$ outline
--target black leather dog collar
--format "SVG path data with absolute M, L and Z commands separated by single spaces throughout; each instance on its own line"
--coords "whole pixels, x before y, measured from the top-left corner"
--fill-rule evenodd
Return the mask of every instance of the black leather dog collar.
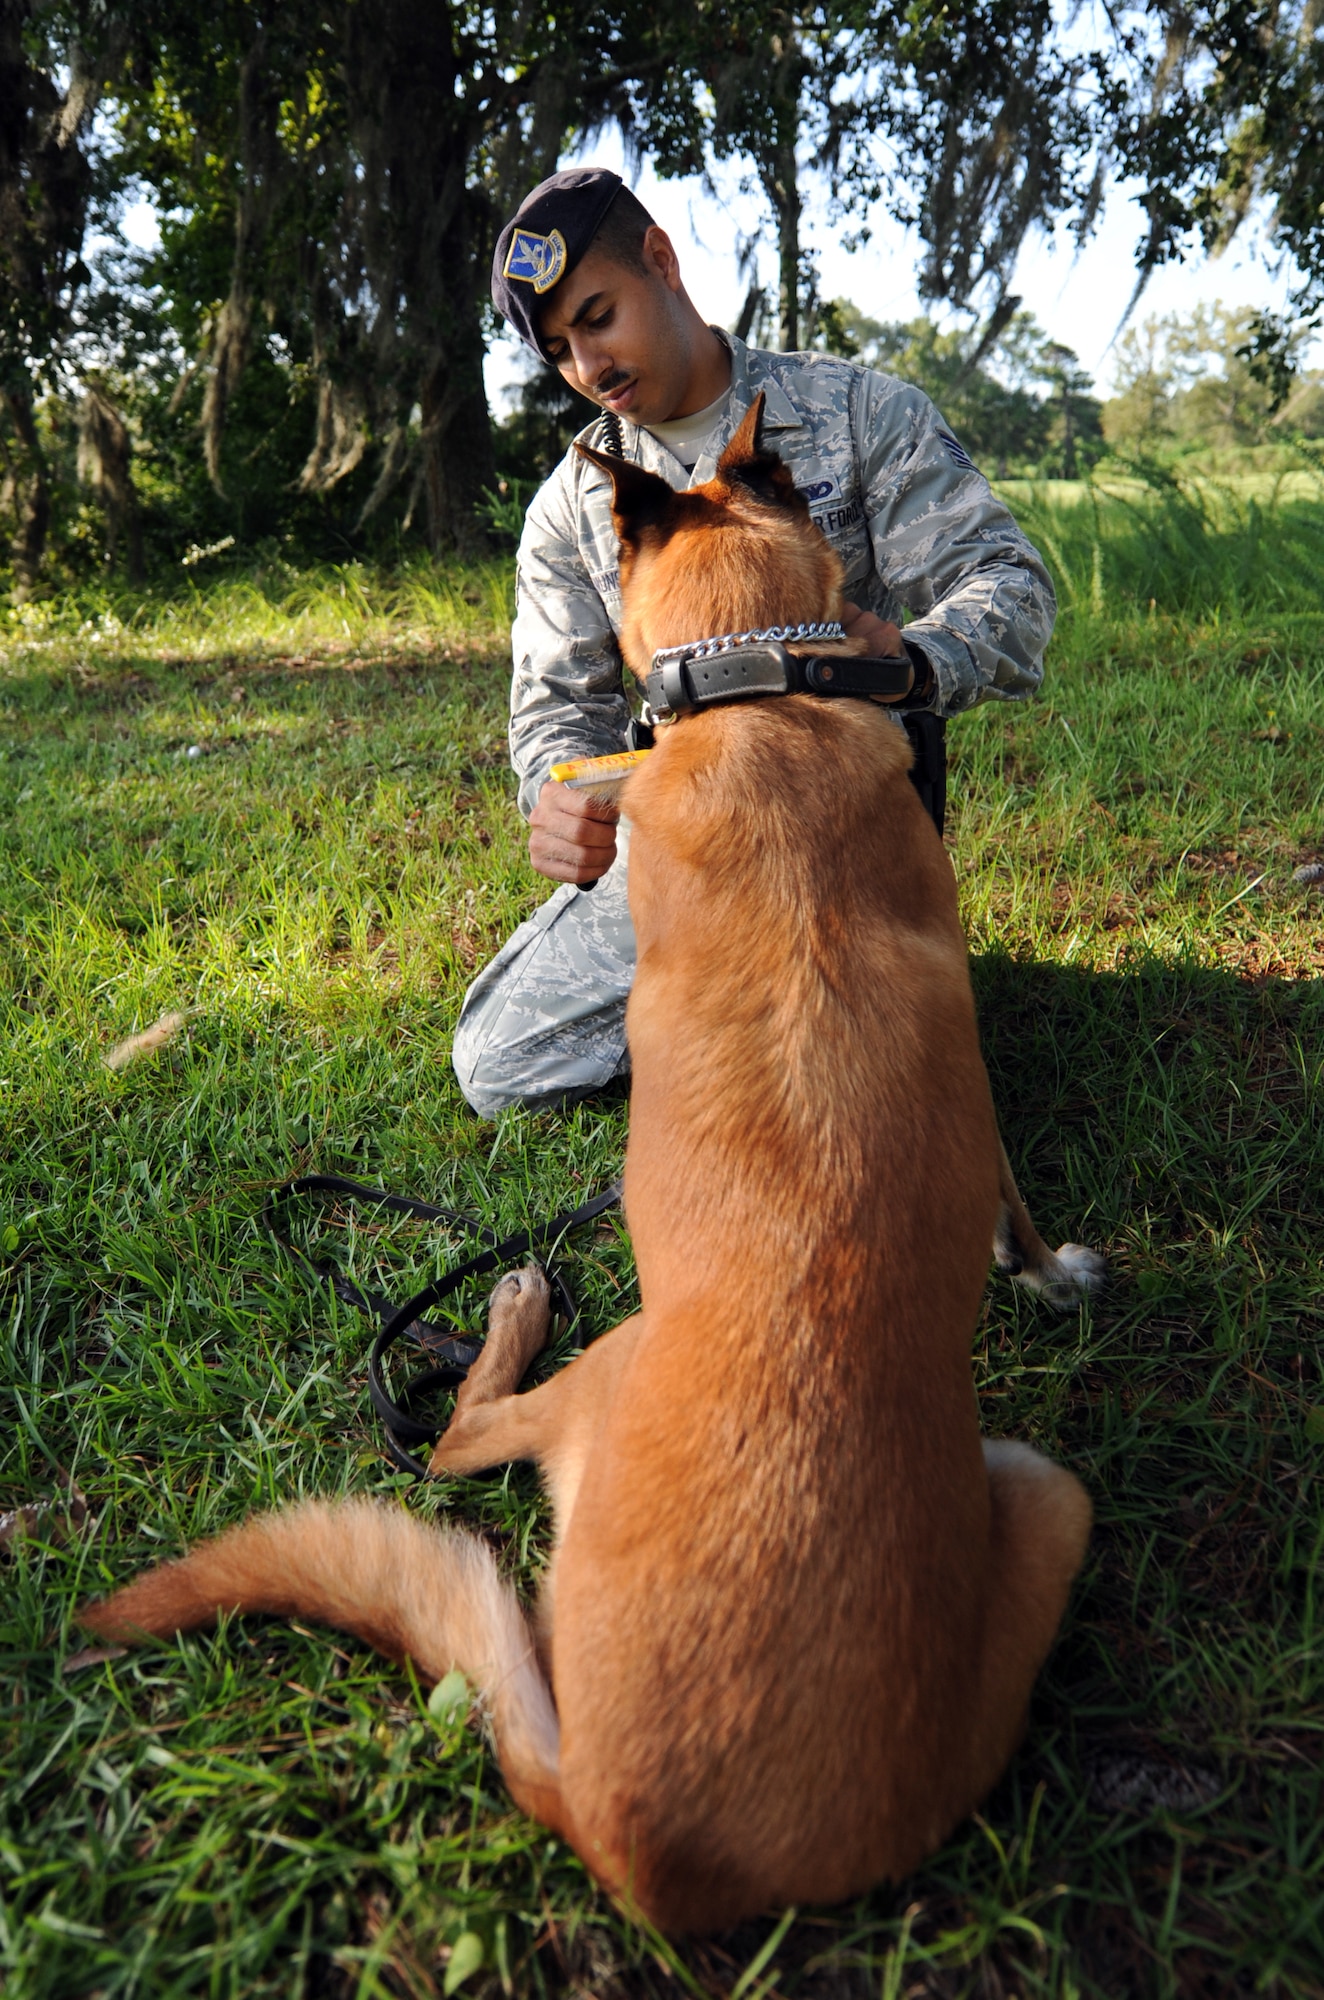
M 914 666 L 908 654 L 887 658 L 863 658 L 836 653 L 794 654 L 779 642 L 760 642 L 709 654 L 661 656 L 645 680 L 645 692 L 652 715 L 660 721 L 705 707 L 742 700 L 803 692 L 825 697 L 841 696 L 902 703 L 915 682 Z

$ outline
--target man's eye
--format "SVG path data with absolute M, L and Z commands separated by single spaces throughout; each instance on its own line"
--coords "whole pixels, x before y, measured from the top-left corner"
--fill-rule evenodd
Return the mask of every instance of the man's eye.
M 600 331 L 606 328 L 611 322 L 613 315 L 613 310 L 609 309 L 600 315 L 589 320 L 588 324 L 593 331 Z

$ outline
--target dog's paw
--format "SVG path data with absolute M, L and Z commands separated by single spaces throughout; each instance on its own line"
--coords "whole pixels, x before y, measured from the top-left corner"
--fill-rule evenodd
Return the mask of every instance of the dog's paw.
M 488 1337 L 515 1343 L 527 1362 L 545 1345 L 550 1325 L 551 1309 L 551 1289 L 545 1273 L 537 1263 L 531 1263 L 521 1269 L 507 1273 L 497 1284 L 490 1295 L 488 1311 Z
M 1083 1245 L 1069 1243 L 1063 1245 L 1039 1267 L 1027 1267 L 1015 1275 L 1014 1281 L 1040 1294 L 1048 1304 L 1060 1310 L 1069 1310 L 1079 1303 L 1081 1296 L 1098 1293 L 1106 1282 L 1107 1262 L 1101 1254 Z
M 540 1307 L 550 1308 L 550 1288 L 545 1272 L 534 1262 L 518 1270 L 505 1274 L 494 1287 L 489 1299 L 489 1315 L 507 1313 L 511 1311 L 534 1312 Z

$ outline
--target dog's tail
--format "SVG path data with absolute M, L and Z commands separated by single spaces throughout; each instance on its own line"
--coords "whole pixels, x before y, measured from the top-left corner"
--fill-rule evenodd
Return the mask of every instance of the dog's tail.
M 283 1512 L 253 1518 L 182 1558 L 147 1572 L 106 1601 L 80 1610 L 79 1623 L 104 1639 L 133 1642 L 209 1625 L 222 1612 L 258 1612 L 317 1620 L 360 1638 L 396 1661 L 412 1660 L 421 1678 L 432 1683 L 457 1667 L 471 1680 L 491 1718 L 503 1773 L 518 1802 L 532 1814 L 562 1832 L 558 1779 L 559 1729 L 552 1694 L 537 1659 L 531 1633 L 514 1591 L 500 1580 L 490 1551 L 472 1536 L 434 1530 L 401 1510 L 360 1500 L 337 1504 L 310 1502 Z

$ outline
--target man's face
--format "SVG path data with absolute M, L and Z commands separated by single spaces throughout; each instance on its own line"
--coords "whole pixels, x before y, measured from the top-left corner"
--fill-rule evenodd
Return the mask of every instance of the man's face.
M 636 423 L 664 422 L 679 412 L 693 366 L 677 260 L 665 232 L 653 225 L 644 238 L 645 272 L 629 269 L 592 248 L 555 289 L 542 311 L 540 329 L 545 351 L 568 384 L 605 408 Z

